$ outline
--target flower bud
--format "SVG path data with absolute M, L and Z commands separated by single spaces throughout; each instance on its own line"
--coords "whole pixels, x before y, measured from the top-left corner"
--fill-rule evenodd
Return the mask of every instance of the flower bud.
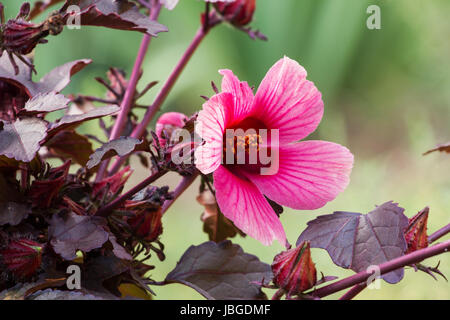
M 309 242 L 302 242 L 297 248 L 296 248 L 285 251 L 275 256 L 272 266 L 272 270 L 274 275 L 273 281 L 276 286 L 285 290 L 289 296 L 299 294 L 313 287 L 317 283 L 317 278 L 315 266 L 311 259 L 310 246 Z
M 429 211 L 429 207 L 426 207 L 409 220 L 409 225 L 405 232 L 405 237 L 408 247 L 406 253 L 410 253 L 415 251 L 421 249 L 428 247 L 427 223 Z
M 168 140 L 170 141 L 177 129 L 183 128 L 188 118 L 187 116 L 181 113 L 177 112 L 169 112 L 162 115 L 158 120 L 156 124 L 156 133 L 159 139 L 160 145 L 164 146 Z
M 56 35 L 62 32 L 64 24 L 62 17 L 59 13 L 55 13 L 49 16 L 46 21 L 40 24 L 36 24 L 26 21 L 26 19 L 30 12 L 30 5 L 26 2 L 21 8 L 19 13 L 16 18 L 10 20 L 3 26 L 2 37 L 2 47 L 7 49 L 8 51 L 23 55 L 29 54 L 34 49 L 38 43 L 45 43 L 44 38 L 49 35 Z
M 12 240 L 4 250 L 0 251 L 1 263 L 7 267 L 7 270 L 20 279 L 29 277 L 34 274 L 41 264 L 42 258 L 42 253 L 43 245 L 27 239 L 19 239 L 17 240 Z
M 19 53 L 23 55 L 30 53 L 42 39 L 46 35 L 42 36 L 42 25 L 36 25 L 32 23 L 28 22 L 24 20 L 9 20 L 6 24 L 3 31 L 3 46 L 11 51 Z
M 222 15 L 224 19 L 236 26 L 244 26 L 248 24 L 252 21 L 255 8 L 256 4 L 256 0 L 237 0 L 230 3 L 220 1 L 215 4 L 216 10 Z
M 128 219 L 128 223 L 134 231 L 135 235 L 149 242 L 156 241 L 161 234 L 163 230 L 162 225 L 162 217 L 161 206 L 157 210 L 147 209 L 142 210 L 137 212 L 135 216 Z

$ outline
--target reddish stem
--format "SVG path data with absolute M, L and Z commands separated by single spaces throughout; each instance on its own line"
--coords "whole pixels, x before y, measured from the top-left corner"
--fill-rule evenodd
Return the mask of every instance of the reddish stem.
M 353 287 L 346 293 L 339 299 L 341 300 L 350 300 L 352 299 L 367 287 L 365 283 L 360 283 L 362 284 L 358 284 Z M 435 242 L 436 241 L 440 238 L 449 233 L 450 233 L 450 224 L 449 224 L 430 235 L 428 239 L 429 243 Z
M 137 83 L 138 83 L 143 62 L 149 47 L 152 37 L 146 33 L 142 39 L 138 53 L 135 61 L 130 79 L 120 107 L 121 109 L 112 129 L 109 139 L 109 141 L 119 138 L 125 127 L 128 117 L 135 95 Z M 103 178 L 110 161 L 109 159 L 102 162 L 96 176 L 96 182 Z M 157 20 L 161 10 L 161 5 L 158 1 L 151 13 L 149 19 L 152 20 Z
M 342 296 L 339 300 L 350 300 L 352 299 L 366 288 L 366 284 L 365 283 L 361 283 L 354 286 Z
M 164 214 L 179 197 L 195 180 L 198 176 L 199 174 L 200 173 L 196 172 L 195 173 L 189 176 L 184 177 L 177 187 L 175 188 L 174 193 L 174 199 L 165 201 L 162 207 L 162 214 Z
M 429 243 L 432 243 L 436 241 L 446 235 L 450 233 L 450 224 L 447 224 L 447 225 L 435 232 L 431 235 L 428 238 Z
M 100 216 L 106 217 L 114 210 L 121 206 L 125 201 L 129 199 L 134 195 L 167 173 L 167 170 L 160 170 L 144 180 L 140 183 L 125 193 L 97 211 L 95 215 Z
M 450 251 L 450 240 L 449 240 L 427 248 L 425 248 L 397 258 L 379 265 L 381 275 L 409 265 L 417 263 L 427 258 L 446 252 Z M 317 297 L 321 298 L 332 294 L 342 290 L 364 282 L 373 274 L 364 270 L 359 273 L 313 291 L 311 294 Z
M 141 138 L 144 133 L 146 128 L 150 123 L 156 113 L 164 102 L 172 88 L 194 53 L 206 35 L 207 35 L 208 31 L 201 27 L 197 32 L 193 40 L 172 72 L 152 105 L 148 109 L 144 116 L 143 120 L 141 122 L 132 132 L 131 136 L 135 138 Z
M 132 137 L 141 139 L 147 127 L 148 126 L 156 113 L 164 102 L 174 85 L 189 61 L 198 47 L 209 31 L 209 28 L 204 29 L 203 27 L 200 27 L 191 43 L 172 72 L 151 106 L 147 110 L 142 121 L 136 127 L 131 134 Z M 112 168 L 109 174 L 113 174 L 118 171 L 125 160 L 126 156 L 117 159 Z

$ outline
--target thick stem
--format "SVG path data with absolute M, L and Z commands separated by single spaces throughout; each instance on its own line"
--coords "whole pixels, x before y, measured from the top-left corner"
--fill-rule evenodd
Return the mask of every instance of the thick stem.
M 450 240 L 446 241 L 430 247 L 419 250 L 384 263 L 378 266 L 381 274 L 385 274 L 408 265 L 417 263 L 427 258 L 446 252 L 450 251 Z M 362 271 L 354 275 L 328 285 L 311 292 L 312 295 L 321 298 L 361 283 L 365 282 L 373 274 L 370 272 Z
M 204 28 L 200 27 L 191 43 L 172 72 L 151 106 L 147 110 L 142 121 L 132 132 L 131 137 L 138 138 L 142 138 L 146 128 L 150 123 L 156 113 L 164 102 L 177 80 L 189 61 L 200 44 L 207 34 L 209 29 L 204 30 Z M 118 171 L 125 160 L 126 156 L 117 159 L 112 168 L 109 174 L 113 174 Z
M 146 34 L 145 34 L 143 38 L 138 52 L 132 72 L 121 106 L 121 110 L 119 115 L 115 123 L 111 133 L 110 140 L 113 140 L 119 137 L 125 127 L 127 118 L 135 95 L 136 89 L 140 74 L 143 62 L 149 46 L 152 37 Z M 152 11 L 150 16 L 150 20 L 157 20 L 161 9 L 161 5 L 159 3 Z
M 432 243 L 436 241 L 446 235 L 450 233 L 450 224 L 447 224 L 446 226 L 433 233 L 433 234 L 428 237 L 429 244 L 430 243 Z
M 351 300 L 368 286 L 364 283 L 360 283 L 362 284 L 358 284 L 353 287 L 346 293 L 339 299 L 341 300 Z M 449 224 L 430 235 L 428 239 L 429 243 L 432 243 L 436 241 L 447 234 L 450 233 L 450 224 Z
M 350 300 L 352 299 L 366 288 L 368 286 L 364 283 L 362 283 L 354 286 L 342 296 L 339 300 Z
M 277 290 L 271 299 L 272 300 L 280 300 L 286 292 L 284 289 L 281 288 Z
M 114 210 L 121 206 L 125 201 L 129 199 L 134 195 L 167 173 L 167 170 L 160 170 L 144 180 L 140 183 L 122 195 L 111 202 L 107 205 L 99 209 L 95 215 L 100 216 L 106 217 Z
M 121 110 L 115 122 L 110 135 L 109 141 L 119 138 L 125 127 L 132 104 L 134 100 L 136 89 L 144 59 L 148 50 L 152 37 L 145 33 L 141 42 L 140 46 L 133 68 L 128 84 L 127 88 L 120 106 Z M 111 159 L 109 159 L 102 162 L 96 176 L 96 182 L 103 178 L 109 163 Z M 151 11 L 150 20 L 157 20 L 161 10 L 161 5 L 159 1 Z
M 174 193 L 174 199 L 165 201 L 162 207 L 162 214 L 164 214 L 179 197 L 195 180 L 199 174 L 200 173 L 196 172 L 195 173 L 189 176 L 184 177 L 177 187 L 175 188 Z

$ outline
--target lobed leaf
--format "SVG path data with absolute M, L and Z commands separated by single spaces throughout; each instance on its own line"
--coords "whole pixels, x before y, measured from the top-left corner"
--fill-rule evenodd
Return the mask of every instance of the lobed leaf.
M 50 242 L 53 247 L 54 251 L 67 260 L 72 260 L 76 258 L 76 251 L 80 250 L 84 252 L 88 252 L 94 249 L 99 248 L 109 239 L 109 234 L 103 229 L 104 220 L 97 217 L 76 215 L 75 213 L 69 211 L 65 216 L 56 214 L 54 214 L 50 222 L 49 231 Z
M 377 265 L 403 255 L 407 247 L 404 232 L 408 225 L 408 218 L 403 214 L 404 210 L 390 201 L 379 206 L 374 210 L 365 215 L 359 213 L 345 212 L 335 212 L 330 215 L 323 215 L 309 222 L 307 227 L 298 238 L 297 245 L 304 241 L 310 241 L 311 247 L 322 248 L 326 250 L 336 265 L 358 272 L 365 270 L 372 265 Z M 381 276 L 387 283 L 398 283 L 403 277 L 403 269 L 399 269 Z
M 71 130 L 75 128 L 83 122 L 99 118 L 113 114 L 120 110 L 120 107 L 113 105 L 99 107 L 90 111 L 86 113 L 81 114 L 67 115 L 64 116 L 56 122 L 50 125 L 48 133 L 51 138 L 57 133 L 63 130 Z
M 60 66 L 54 69 L 47 74 L 37 82 L 33 82 L 30 68 L 21 61 L 17 59 L 16 63 L 19 67 L 19 72 L 16 76 L 14 69 L 9 61 L 7 54 L 3 54 L 0 58 L 0 81 L 3 80 L 25 91 L 29 97 L 33 97 L 40 93 L 42 94 L 52 92 L 52 91 L 59 92 L 63 90 L 70 82 L 72 76 L 83 69 L 86 66 L 92 62 L 92 60 L 84 59 L 73 61 Z
M 46 122 L 37 118 L 25 118 L 11 123 L 7 123 L 0 121 L 0 123 L 3 123 L 3 128 L 0 132 L 0 157 L 1 155 L 20 161 L 27 162 L 31 162 L 40 148 L 40 143 L 46 136 L 47 126 Z
M 62 9 L 63 14 L 67 12 L 66 21 L 70 18 L 74 18 L 74 15 L 78 15 L 81 20 L 81 25 L 94 26 L 99 26 L 116 29 L 142 32 L 155 37 L 159 33 L 168 31 L 167 27 L 155 21 L 151 20 L 139 11 L 138 7 L 133 3 L 127 0 L 115 1 L 117 0 L 67 0 Z M 68 8 L 73 5 L 76 5 L 81 9 L 79 13 L 74 13 L 68 12 Z
M 8 224 L 12 226 L 16 226 L 23 220 L 31 213 L 31 209 L 29 205 L 25 203 L 15 202 L 9 202 L 1 203 L 0 201 L 0 225 Z
M 49 150 L 49 151 L 52 156 L 59 157 L 63 159 L 71 158 L 80 165 L 85 166 L 88 160 L 90 155 L 93 151 L 91 142 L 84 136 L 79 134 L 74 131 L 65 130 L 60 132 L 59 132 L 48 141 L 44 144 Z
M 174 270 L 168 274 L 165 281 L 168 283 L 180 283 L 188 286 L 194 289 L 208 299 L 216 299 L 220 300 L 233 299 L 266 299 L 265 294 L 261 290 L 261 282 L 272 279 L 271 266 L 260 261 L 256 256 L 245 253 L 239 245 L 233 244 L 229 241 L 225 241 L 218 244 L 210 241 L 197 246 L 191 246 L 183 255 Z
M 32 115 L 34 114 L 47 113 L 67 108 L 67 107 L 70 102 L 71 101 L 61 94 L 58 94 L 54 91 L 47 93 L 39 93 L 28 101 L 26 103 L 24 107 L 21 111 L 22 114 Z
M 103 144 L 103 146 L 95 150 L 95 152 L 90 155 L 89 160 L 87 164 L 87 168 L 91 169 L 96 166 L 102 161 L 117 155 L 120 156 L 124 156 L 129 154 L 135 151 L 139 151 L 148 150 L 148 146 L 140 140 L 135 138 L 129 137 L 121 137 Z

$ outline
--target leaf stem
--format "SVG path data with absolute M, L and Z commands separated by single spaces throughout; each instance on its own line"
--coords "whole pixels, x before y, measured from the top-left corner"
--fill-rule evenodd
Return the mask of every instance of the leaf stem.
M 339 300 L 350 300 L 352 299 L 366 288 L 368 286 L 364 283 L 361 283 L 354 286 L 342 296 Z
M 278 289 L 272 297 L 271 300 L 280 300 L 286 292 L 283 288 L 279 288 L 281 289 Z
M 381 274 L 385 274 L 408 265 L 417 263 L 427 258 L 446 252 L 450 251 L 450 240 L 428 247 L 394 259 L 390 261 L 383 263 L 378 266 Z M 321 298 L 361 283 L 366 281 L 372 274 L 371 272 L 361 271 L 361 272 L 318 289 L 310 293 L 315 296 Z
M 351 288 L 351 289 L 340 298 L 340 300 L 351 300 L 368 286 L 364 283 L 360 283 Z M 449 233 L 450 233 L 450 224 L 449 224 L 430 235 L 428 239 L 429 243 L 432 243 L 436 241 L 440 238 Z
M 152 37 L 146 33 L 142 39 L 138 53 L 136 58 L 128 85 L 121 103 L 120 112 L 115 122 L 110 135 L 109 141 L 119 138 L 124 129 L 135 95 L 136 87 L 140 77 L 142 65 L 150 44 Z M 105 174 L 110 161 L 110 159 L 103 161 L 99 168 L 98 172 L 96 176 L 96 181 L 101 180 Z M 157 20 L 161 11 L 161 5 L 158 1 L 151 11 L 149 19 L 155 21 Z
M 448 224 L 442 228 L 438 230 L 428 237 L 429 244 L 430 243 L 432 243 L 436 241 L 442 237 L 450 233 L 450 224 Z
M 199 174 L 200 173 L 196 172 L 195 173 L 189 176 L 183 177 L 182 181 L 177 186 L 174 191 L 174 199 L 165 201 L 162 207 L 162 214 L 164 214 L 179 197 L 195 180 L 198 176 Z
M 111 212 L 119 207 L 127 200 L 150 184 L 158 179 L 168 172 L 167 170 L 160 170 L 144 180 L 140 183 L 122 195 L 111 202 L 107 205 L 99 209 L 95 215 L 104 217 L 108 216 Z

